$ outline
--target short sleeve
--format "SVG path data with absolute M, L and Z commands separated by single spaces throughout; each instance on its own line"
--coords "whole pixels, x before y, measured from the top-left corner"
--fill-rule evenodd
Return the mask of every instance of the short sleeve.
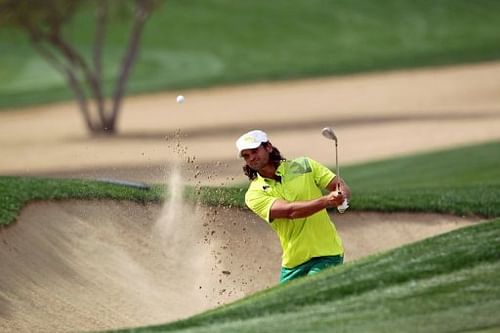
M 277 198 L 270 195 L 263 190 L 255 189 L 250 188 L 247 192 L 245 196 L 245 202 L 248 207 L 256 214 L 264 220 L 270 224 L 270 211 L 273 204 Z
M 323 165 L 311 159 L 308 159 L 312 169 L 315 183 L 321 188 L 326 188 L 331 181 L 333 180 L 336 175 L 329 169 Z

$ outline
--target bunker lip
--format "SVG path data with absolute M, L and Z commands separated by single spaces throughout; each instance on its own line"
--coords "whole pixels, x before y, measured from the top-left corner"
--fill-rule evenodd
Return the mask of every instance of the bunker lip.
M 161 213 L 161 205 L 110 201 L 36 202 L 25 207 L 16 223 L 0 231 L 0 283 L 2 287 L 0 295 L 0 332 L 30 331 L 34 328 L 44 331 L 104 330 L 115 328 L 156 324 L 186 317 L 237 299 L 277 284 L 280 265 L 280 252 L 279 243 L 273 231 L 264 223 L 247 210 L 209 207 L 183 207 L 198 214 L 197 228 L 187 223 L 179 223 L 176 232 L 179 236 L 166 245 L 157 236 L 156 222 Z M 427 214 L 356 212 L 351 211 L 346 214 L 332 216 L 345 245 L 345 259 L 349 261 L 478 222 L 479 218 L 465 218 L 447 215 Z

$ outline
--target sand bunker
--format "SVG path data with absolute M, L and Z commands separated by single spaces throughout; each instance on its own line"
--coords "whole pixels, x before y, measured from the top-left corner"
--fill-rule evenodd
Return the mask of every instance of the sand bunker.
M 206 207 L 182 207 L 182 217 L 171 226 L 164 225 L 165 207 L 124 202 L 105 201 L 93 202 L 68 201 L 32 203 L 24 209 L 17 223 L 0 231 L 0 317 L 0 332 L 59 332 L 97 330 L 161 323 L 191 315 L 277 284 L 280 264 L 280 248 L 274 232 L 263 222 L 246 210 Z M 347 261 L 471 224 L 478 220 L 431 214 L 350 213 L 333 217 L 345 244 Z

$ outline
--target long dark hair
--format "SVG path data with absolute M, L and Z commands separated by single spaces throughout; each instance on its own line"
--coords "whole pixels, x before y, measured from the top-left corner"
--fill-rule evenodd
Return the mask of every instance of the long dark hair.
M 287 159 L 283 157 L 278 149 L 270 144 L 269 142 L 264 142 L 266 143 L 262 143 L 262 145 L 271 145 L 272 149 L 269 156 L 271 163 L 273 163 L 276 168 L 280 165 L 281 162 L 286 160 Z M 257 176 L 257 171 L 251 168 L 246 164 L 243 167 L 244 174 L 250 179 L 248 180 L 254 180 Z

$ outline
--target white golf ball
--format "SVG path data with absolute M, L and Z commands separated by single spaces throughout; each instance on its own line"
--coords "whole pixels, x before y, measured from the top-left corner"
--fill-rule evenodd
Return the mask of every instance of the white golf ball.
M 178 95 L 176 100 L 178 104 L 179 102 L 179 104 L 184 102 L 185 100 L 184 96 L 180 95 L 179 96 Z

